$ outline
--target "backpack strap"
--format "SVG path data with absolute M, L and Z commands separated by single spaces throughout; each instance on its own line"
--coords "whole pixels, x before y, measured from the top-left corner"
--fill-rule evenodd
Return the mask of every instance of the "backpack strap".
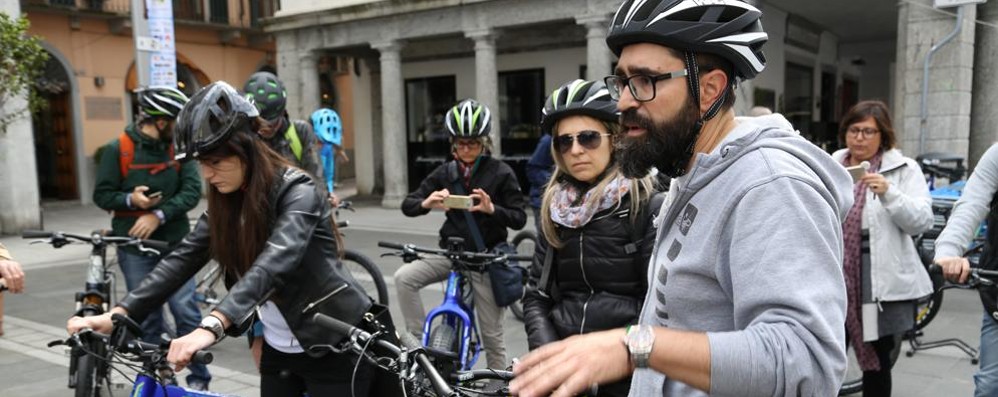
M 160 163 L 142 164 L 133 164 L 135 157 L 135 143 L 126 132 L 122 132 L 118 139 L 119 143 L 119 166 L 122 179 L 125 178 L 130 170 L 139 169 L 147 169 L 152 176 L 172 166 L 179 173 L 181 168 L 180 163 L 174 160 L 174 149 L 172 144 L 168 146 L 168 161 Z
M 296 126 L 297 122 L 291 122 L 289 126 L 284 135 L 284 136 L 287 141 L 292 152 L 299 163 L 301 162 L 303 149 L 302 143 L 300 138 L 299 138 Z
M 130 138 L 126 132 L 122 132 L 119 137 L 119 165 L 121 177 L 125 178 L 131 165 L 134 160 L 134 156 L 135 148 L 134 141 Z

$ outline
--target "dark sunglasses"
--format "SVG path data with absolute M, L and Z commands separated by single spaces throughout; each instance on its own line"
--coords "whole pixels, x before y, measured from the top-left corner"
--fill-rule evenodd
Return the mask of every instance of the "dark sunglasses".
M 574 134 L 560 135 L 554 138 L 553 143 L 554 147 L 562 154 L 567 153 L 572 147 L 575 140 L 584 148 L 590 150 L 596 149 L 600 146 L 603 136 L 608 136 L 611 134 L 598 132 L 591 130 L 586 130 Z

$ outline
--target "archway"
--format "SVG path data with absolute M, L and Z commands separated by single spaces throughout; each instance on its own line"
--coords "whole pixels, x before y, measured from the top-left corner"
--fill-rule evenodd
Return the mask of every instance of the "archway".
M 81 173 L 83 169 L 79 147 L 80 130 L 76 83 L 69 72 L 71 68 L 65 57 L 49 44 L 42 43 L 49 55 L 43 75 L 34 85 L 48 106 L 32 114 L 35 155 L 39 186 L 39 196 L 44 200 L 72 200 L 81 198 Z

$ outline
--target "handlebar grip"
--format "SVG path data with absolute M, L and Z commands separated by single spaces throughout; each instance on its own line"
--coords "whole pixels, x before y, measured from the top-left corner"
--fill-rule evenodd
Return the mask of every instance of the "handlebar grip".
M 508 260 L 517 261 L 524 261 L 529 262 L 533 260 L 533 256 L 531 255 L 509 255 L 507 256 Z
M 200 351 L 195 352 L 191 359 L 191 364 L 203 364 L 205 365 L 213 363 L 213 354 L 208 351 L 198 350 Z
M 352 334 L 356 328 L 354 326 L 337 319 L 321 313 L 316 313 L 313 317 L 313 321 L 335 333 L 344 336 L 348 336 Z
M 167 242 L 156 240 L 142 240 L 141 244 L 146 247 L 161 251 L 169 250 L 170 244 Z
M 22 238 L 28 239 L 31 238 L 48 238 L 52 237 L 53 233 L 51 232 L 39 230 L 22 230 Z
M 378 245 L 379 247 L 399 250 L 403 250 L 405 245 L 401 244 L 392 242 L 380 241 L 379 240 Z
M 928 266 L 927 270 L 930 275 L 942 275 L 943 271 L 942 267 L 937 264 L 933 263 Z

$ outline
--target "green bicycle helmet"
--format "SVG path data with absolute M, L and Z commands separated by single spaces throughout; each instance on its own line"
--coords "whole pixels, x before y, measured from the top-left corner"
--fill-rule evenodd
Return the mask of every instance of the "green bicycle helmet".
M 167 86 L 151 86 L 137 89 L 135 92 L 137 96 L 140 111 L 145 115 L 151 117 L 166 117 L 171 119 L 175 119 L 181 110 L 188 101 L 188 97 L 182 92 L 175 88 Z
M 445 118 L 445 127 L 453 138 L 478 138 L 486 136 L 490 133 L 491 127 L 491 113 L 487 106 L 483 105 L 473 99 L 467 99 L 462 101 L 448 111 Z
M 282 82 L 273 74 L 269 72 L 257 72 L 250 76 L 244 86 L 243 90 L 247 99 L 257 107 L 261 116 L 268 121 L 273 121 L 284 115 L 286 106 L 287 96 L 286 90 Z
M 617 102 L 612 99 L 604 81 L 589 81 L 578 79 L 567 83 L 554 90 L 548 98 L 542 110 L 541 133 L 550 133 L 556 123 L 567 116 L 578 115 L 583 115 L 606 121 L 617 122 L 619 118 L 619 113 L 617 109 Z

